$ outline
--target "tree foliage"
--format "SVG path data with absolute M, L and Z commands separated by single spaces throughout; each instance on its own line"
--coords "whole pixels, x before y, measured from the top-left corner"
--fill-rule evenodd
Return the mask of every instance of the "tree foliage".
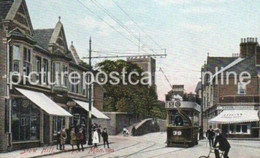
M 142 85 L 140 82 L 136 85 L 131 85 L 128 80 L 128 74 L 134 71 L 138 73 L 138 74 L 142 74 L 143 70 L 137 65 L 128 61 L 120 60 L 113 61 L 109 60 L 106 60 L 98 64 L 101 70 L 107 74 L 109 74 L 112 72 L 118 72 L 120 75 L 116 75 L 120 80 L 119 84 L 113 86 L 110 82 L 102 86 L 105 90 L 104 109 L 106 111 L 116 111 L 132 113 L 137 117 L 152 117 L 159 114 L 159 103 L 157 100 L 157 94 L 154 88 L 147 85 Z M 136 80 L 141 80 L 143 76 L 133 75 L 131 78 L 133 82 L 138 81 Z M 122 77 L 122 72 L 124 68 L 126 72 L 125 78 Z M 115 81 L 115 79 L 109 77 L 108 76 L 108 80 Z M 123 84 L 123 79 L 125 79 L 127 85 Z

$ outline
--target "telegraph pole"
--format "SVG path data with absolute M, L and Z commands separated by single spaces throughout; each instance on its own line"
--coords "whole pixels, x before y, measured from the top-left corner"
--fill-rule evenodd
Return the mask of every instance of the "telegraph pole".
M 89 86 L 88 101 L 89 99 L 89 117 L 88 121 L 89 119 L 88 126 L 89 126 L 88 130 L 89 134 L 88 137 L 89 135 L 88 140 L 88 145 L 92 145 L 93 144 L 92 141 L 92 83 Z M 89 43 L 89 72 L 92 72 L 92 65 L 91 61 L 92 63 L 91 55 L 92 51 L 91 46 L 91 38 L 90 36 Z M 90 83 L 92 81 L 91 76 L 91 75 L 88 76 L 89 82 Z

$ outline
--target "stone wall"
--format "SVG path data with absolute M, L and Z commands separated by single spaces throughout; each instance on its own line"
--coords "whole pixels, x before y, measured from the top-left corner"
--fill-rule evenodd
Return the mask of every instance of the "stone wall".
M 166 132 L 166 120 L 158 119 L 157 118 L 157 122 L 160 128 L 160 132 Z
M 137 120 L 136 119 L 131 116 L 133 115 L 123 112 L 102 112 L 111 119 L 107 120 L 103 119 L 97 119 L 95 118 L 91 121 L 94 123 L 98 123 L 96 124 L 101 125 L 102 129 L 106 127 L 109 135 L 116 135 L 120 133 L 124 127 L 128 127 L 137 122 Z
M 146 119 L 141 122 L 137 125 L 136 124 L 135 129 L 136 127 L 135 136 L 145 135 L 144 134 L 155 132 L 159 132 L 160 131 L 160 127 L 157 122 L 152 119 L 153 118 L 149 118 L 147 119 Z

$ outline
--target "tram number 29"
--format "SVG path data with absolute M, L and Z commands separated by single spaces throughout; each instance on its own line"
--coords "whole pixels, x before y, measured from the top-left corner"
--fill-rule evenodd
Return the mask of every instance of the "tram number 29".
M 175 136 L 179 135 L 178 136 L 182 135 L 182 132 L 180 131 L 173 131 L 173 135 Z

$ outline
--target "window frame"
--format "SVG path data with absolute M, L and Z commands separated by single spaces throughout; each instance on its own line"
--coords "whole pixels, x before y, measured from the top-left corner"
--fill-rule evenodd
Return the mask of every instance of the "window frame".
M 24 75 L 28 76 L 32 69 L 32 49 L 25 46 L 23 46 L 23 75 Z
M 20 49 L 20 45 L 15 44 L 13 45 L 12 46 L 12 70 L 13 72 L 17 72 L 20 73 L 20 69 L 21 57 Z M 14 56 L 15 58 L 15 53 L 17 53 L 17 52 L 14 51 L 17 50 L 18 50 L 18 55 L 16 54 L 16 57 L 19 57 L 19 59 L 15 59 Z M 15 69 L 17 66 L 17 70 Z M 19 49 L 14 49 L 17 48 Z
M 240 82 L 237 84 L 237 93 L 240 95 L 245 95 L 246 93 L 246 85 Z

